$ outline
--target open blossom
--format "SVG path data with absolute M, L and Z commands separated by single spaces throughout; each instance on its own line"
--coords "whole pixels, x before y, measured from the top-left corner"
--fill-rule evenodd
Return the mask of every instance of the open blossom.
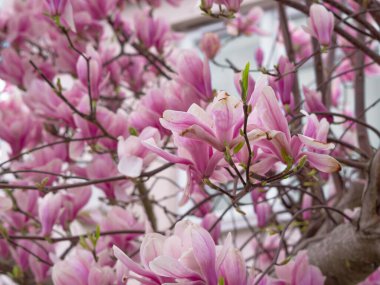
M 183 198 L 180 204 L 183 204 L 188 201 L 192 193 L 199 188 L 199 185 L 203 183 L 203 179 L 209 179 L 224 180 L 225 176 L 220 174 L 220 169 L 217 169 L 217 165 L 224 155 L 221 152 L 215 151 L 207 143 L 183 137 L 173 133 L 174 141 L 174 145 L 178 148 L 177 155 L 172 154 L 161 149 L 156 144 L 152 139 L 147 140 L 143 142 L 144 146 L 161 157 L 169 162 L 175 163 L 182 169 L 186 170 L 188 178 Z
M 134 112 L 130 114 L 128 119 L 130 126 L 134 128 L 139 132 L 143 131 L 147 127 L 152 127 L 158 129 L 161 135 L 168 134 L 168 130 L 163 127 L 160 123 L 159 120 L 162 116 L 165 110 L 169 110 L 186 111 L 193 103 L 200 104 L 200 99 L 188 89 L 183 87 L 179 84 L 175 82 L 171 82 L 164 86 L 166 89 L 160 88 L 149 89 L 144 96 L 139 102 Z
M 57 262 L 53 267 L 52 272 L 52 277 L 54 284 L 59 285 L 69 285 L 73 284 L 82 285 L 94 285 L 99 284 L 110 285 L 114 284 L 116 277 L 111 267 L 107 266 L 102 266 L 94 261 L 92 254 L 88 251 L 77 249 L 75 254 L 66 259 L 62 261 Z
M 219 50 L 221 46 L 220 40 L 218 35 L 214 33 L 205 33 L 202 38 L 200 43 L 200 47 L 203 52 L 207 57 L 207 58 L 212 59 L 215 57 Z
M 203 228 L 188 221 L 183 221 L 176 224 L 173 235 L 167 237 L 156 233 L 146 234 L 140 248 L 140 253 L 141 265 L 135 263 L 134 261 L 115 246 L 114 251 L 115 257 L 125 265 L 131 272 L 125 277 L 137 280 L 145 284 L 159 285 L 164 284 L 194 284 L 205 285 L 218 284 L 218 280 L 223 279 L 226 285 L 232 285 L 236 284 L 243 285 L 247 284 L 246 271 L 245 262 L 240 253 L 232 247 L 230 237 L 227 238 L 224 246 L 216 246 L 210 234 Z
M 251 122 L 267 132 L 267 136 L 271 138 L 268 140 L 263 139 L 256 142 L 268 155 L 272 155 L 287 165 L 297 163 L 301 158 L 305 156 L 310 165 L 320 171 L 328 173 L 341 170 L 340 164 L 332 157 L 326 154 L 318 153 L 320 151 L 326 151 L 331 149 L 335 146 L 308 136 L 308 133 L 291 136 L 286 118 L 277 101 L 273 89 L 267 86 L 263 89 L 263 93 L 258 102 L 253 110 L 253 115 Z M 322 126 L 314 126 L 313 130 L 318 130 Z
M 163 119 L 159 120 L 164 127 L 181 136 L 207 142 L 220 151 L 224 151 L 226 145 L 230 145 L 233 144 L 233 140 L 239 135 L 239 130 L 242 124 L 242 101 L 237 97 L 231 96 L 224 92 L 220 92 L 215 98 L 206 111 L 194 103 L 187 112 L 173 111 L 169 110 L 164 112 Z
M 256 7 L 251 9 L 247 15 L 242 15 L 238 13 L 235 18 L 227 22 L 227 32 L 234 36 L 244 35 L 249 36 L 254 34 L 261 35 L 267 34 L 260 27 L 260 21 L 264 14 L 264 12 L 261 7 Z
M 312 4 L 310 8 L 310 15 L 307 28 L 305 26 L 305 30 L 318 40 L 321 45 L 325 46 L 329 46 L 331 41 L 332 34 L 334 27 L 334 17 L 333 13 L 328 11 L 323 5 L 319 4 Z

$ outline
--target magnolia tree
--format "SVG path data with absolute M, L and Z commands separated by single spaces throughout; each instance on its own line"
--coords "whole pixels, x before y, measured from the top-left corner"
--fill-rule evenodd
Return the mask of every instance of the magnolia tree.
M 262 27 L 264 12 L 261 7 L 244 6 L 241 0 L 201 0 L 198 13 L 210 21 L 224 22 L 228 37 L 221 39 L 214 33 L 205 33 L 198 45 L 202 53 L 178 48 L 182 35 L 174 32 L 166 21 L 157 17 L 155 12 L 162 5 L 181 6 L 180 0 L 134 0 L 15 0 L 9 10 L 2 10 L 0 16 L 0 77 L 4 82 L 0 97 L 0 131 L 2 159 L 0 163 L 0 274 L 4 284 L 108 285 L 113 284 L 259 285 L 380 284 L 380 152 L 378 148 L 380 131 L 366 120 L 366 113 L 380 101 L 366 102 L 365 77 L 379 74 L 380 4 L 374 0 L 311 1 L 279 0 L 270 3 L 280 22 L 279 27 Z M 249 51 L 253 60 L 240 67 L 227 56 L 218 56 L 226 44 L 240 37 L 266 37 L 276 33 L 274 45 Z M 229 94 L 213 87 L 210 66 L 234 71 L 235 92 Z M 302 68 L 308 65 L 314 67 L 313 85 L 299 79 Z M 244 224 L 225 231 L 225 221 L 231 213 Z M 305 17 L 305 25 L 293 23 L 288 16 L 294 10 Z M 176 173 L 186 177 L 186 183 L 181 183 Z M 277 63 L 269 66 L 263 60 Z

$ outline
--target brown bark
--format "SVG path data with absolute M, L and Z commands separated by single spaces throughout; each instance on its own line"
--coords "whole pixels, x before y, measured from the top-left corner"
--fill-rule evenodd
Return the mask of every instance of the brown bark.
M 324 275 L 327 276 L 326 285 L 354 285 L 365 279 L 380 266 L 380 218 L 378 214 L 378 208 L 379 206 L 378 197 L 380 189 L 380 150 L 378 150 L 371 163 L 369 174 L 369 181 L 363 196 L 362 203 L 362 209 L 360 218 L 353 223 L 342 224 L 337 227 L 323 240 L 308 247 L 308 253 L 311 263 L 319 267 Z
M 355 225 L 350 224 L 341 224 L 324 239 L 321 242 L 314 244 L 308 248 L 308 253 L 311 263 L 319 267 L 327 278 L 325 285 L 354 285 L 362 281 L 378 268 L 380 261 L 380 236 L 367 235 L 357 230 Z

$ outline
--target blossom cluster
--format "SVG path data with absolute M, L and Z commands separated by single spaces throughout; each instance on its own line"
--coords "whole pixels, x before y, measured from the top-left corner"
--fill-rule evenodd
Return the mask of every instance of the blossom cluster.
M 294 55 L 280 52 L 274 60 L 266 48 L 259 47 L 251 53 L 252 61 L 243 68 L 219 56 L 228 42 L 243 37 L 268 37 L 272 32 L 261 24 L 266 14 L 261 7 L 254 7 L 247 13 L 240 12 L 243 0 L 201 0 L 198 11 L 211 18 L 223 19 L 226 38 L 210 31 L 200 38 L 198 51 L 179 49 L 178 44 L 185 35 L 175 32 L 167 21 L 157 16 L 155 10 L 168 4 L 175 7 L 182 5 L 180 0 L 15 0 L 9 11 L 0 11 L 0 84 L 0 147 L 0 278 L 6 276 L 18 284 L 99 285 L 123 284 L 242 285 L 319 285 L 326 281 L 325 273 L 309 261 L 307 250 L 299 250 L 297 243 L 317 233 L 315 226 L 331 218 L 329 209 L 337 205 L 342 194 L 337 187 L 343 178 L 351 181 L 350 172 L 337 174 L 354 157 L 354 166 L 364 170 L 358 157 L 370 158 L 360 146 L 356 124 L 365 122 L 354 118 L 344 89 L 358 80 L 356 63 L 349 58 L 356 46 L 347 39 L 358 35 L 356 30 L 347 25 L 346 38 L 333 32 L 337 27 L 335 6 L 316 4 L 307 7 L 307 25 L 303 26 L 287 23 L 288 32 L 275 37 L 274 46 L 281 51 L 291 42 Z M 318 55 L 325 66 L 336 55 L 342 64 L 323 72 L 328 79 L 313 85 L 297 81 L 301 66 Z M 224 227 L 225 215 L 232 212 L 242 214 L 253 235 L 241 245 Z M 229 93 L 214 84 L 214 67 L 235 71 L 224 79 L 234 81 L 235 90 Z M 379 75 L 380 70 L 370 53 L 363 55 L 363 75 Z M 363 284 L 377 284 L 380 275 L 376 270 Z M 347 128 L 338 140 L 332 124 Z M 180 184 L 167 170 L 183 176 L 186 183 Z M 229 206 L 221 215 L 216 198 Z M 361 10 L 351 0 L 350 8 L 355 12 Z M 372 41 L 366 48 L 373 50 L 379 45 Z M 135 9 L 131 18 L 124 15 L 129 9 Z M 177 189 L 173 195 L 169 194 L 171 187 Z M 341 51 L 330 57 L 333 49 Z

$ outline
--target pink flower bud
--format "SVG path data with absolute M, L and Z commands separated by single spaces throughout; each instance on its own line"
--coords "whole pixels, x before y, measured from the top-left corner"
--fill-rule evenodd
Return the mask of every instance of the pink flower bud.
M 278 69 L 281 75 L 281 79 L 278 82 L 278 91 L 280 95 L 281 100 L 284 105 L 289 104 L 291 104 L 292 100 L 291 95 L 294 83 L 295 76 L 294 75 L 294 64 L 291 63 L 287 58 L 282 56 L 279 61 L 278 65 Z
M 331 41 L 332 34 L 334 27 L 334 17 L 333 13 L 328 11 L 323 5 L 317 4 L 313 4 L 310 8 L 310 15 L 307 27 L 304 27 L 305 30 L 318 40 L 321 45 L 325 46 L 329 46 Z
M 219 50 L 221 45 L 220 42 L 219 36 L 217 34 L 213 33 L 207 33 L 205 34 L 204 34 L 200 43 L 200 47 L 203 52 L 207 57 L 207 58 L 212 59 L 215 57 Z
M 268 203 L 264 201 L 260 201 L 259 203 L 255 205 L 254 209 L 257 216 L 257 224 L 259 228 L 264 227 L 268 224 L 272 211 L 271 207 Z
M 311 195 L 305 193 L 305 194 L 302 200 L 302 209 L 310 208 L 312 205 L 312 201 L 313 199 Z M 304 220 L 310 220 L 312 216 L 312 211 L 304 211 L 302 214 Z
M 54 225 L 56 222 L 60 212 L 62 204 L 62 196 L 60 193 L 56 194 L 54 194 L 50 192 L 42 199 L 40 204 L 39 205 L 38 215 L 42 225 L 42 230 L 41 235 L 45 236 L 50 234 L 52 230 Z
M 255 55 L 255 59 L 258 66 L 258 67 L 262 67 L 264 58 L 264 53 L 262 49 L 261 48 L 257 48 L 259 49 L 256 49 Z

